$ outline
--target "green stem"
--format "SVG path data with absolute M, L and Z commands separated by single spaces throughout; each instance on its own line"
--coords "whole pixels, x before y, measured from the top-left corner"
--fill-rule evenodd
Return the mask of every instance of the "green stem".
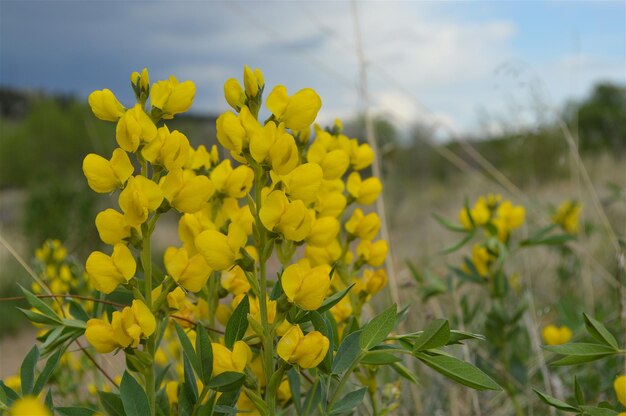
M 152 311 L 152 274 L 151 251 L 151 227 L 145 222 L 142 226 L 142 235 L 143 239 L 142 243 L 141 260 L 144 272 L 144 295 L 146 306 Z M 153 363 L 147 368 L 145 376 L 146 390 L 149 402 L 151 412 L 151 416 L 156 415 L 155 386 L 154 355 L 156 350 L 155 339 L 155 334 L 152 334 L 148 339 L 146 346 L 147 351 L 151 355 Z M 142 171 L 144 170 L 142 165 Z
M 374 416 L 378 415 L 378 407 L 375 395 L 375 392 L 368 388 L 368 392 L 372 406 L 373 414 Z

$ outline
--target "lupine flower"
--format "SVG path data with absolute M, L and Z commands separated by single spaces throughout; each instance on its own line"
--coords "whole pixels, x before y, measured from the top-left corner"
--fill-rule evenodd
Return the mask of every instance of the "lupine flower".
M 208 230 L 204 231 L 197 236 L 195 240 L 195 245 L 198 250 L 204 257 L 208 265 L 215 270 L 225 270 L 230 268 L 236 261 L 242 257 L 240 249 L 245 246 L 247 236 L 243 230 L 239 225 L 232 223 L 229 227 L 227 236 L 215 230 Z
M 365 205 L 373 204 L 376 200 L 382 191 L 382 184 L 378 178 L 372 177 L 362 180 L 360 175 L 358 172 L 354 172 L 349 175 L 346 186 L 349 194 L 359 203 Z
M 213 355 L 213 377 L 225 372 L 236 372 L 243 373 L 246 366 L 252 359 L 252 353 L 249 346 L 244 341 L 238 341 L 234 343 L 232 351 L 222 344 L 216 343 L 212 343 Z
M 301 130 L 311 125 L 314 121 L 321 107 L 321 100 L 315 91 L 309 88 L 303 89 L 299 91 L 289 98 L 286 87 L 280 85 L 275 87 L 269 95 L 266 104 L 268 108 L 273 114 L 276 119 L 285 123 L 286 127 L 294 131 Z
M 157 184 L 143 176 L 129 177 L 126 188 L 120 193 L 119 200 L 119 204 L 129 225 L 137 227 L 147 220 L 149 213 L 156 210 L 160 206 L 163 199 L 163 193 Z
M 97 214 L 95 219 L 95 223 L 101 240 L 106 244 L 114 245 L 120 243 L 124 243 L 125 240 L 131 236 L 131 227 L 126 220 L 124 215 L 113 209 L 109 208 Z
M 624 375 L 620 375 L 615 379 L 614 384 L 614 388 L 618 401 L 624 406 L 626 406 L 626 376 Z
M 136 104 L 134 107 L 125 112 L 118 122 L 116 129 L 116 139 L 119 146 L 123 149 L 129 152 L 135 152 L 141 143 L 149 143 L 157 136 L 157 129 L 153 122 L 145 112 L 140 104 Z
M 169 171 L 181 168 L 186 164 L 190 154 L 190 145 L 186 136 L 177 130 L 170 132 L 167 126 L 158 128 L 156 137 L 142 149 L 142 154 L 144 158 L 153 164 L 163 166 Z
M 365 215 L 361 209 L 357 208 L 353 213 L 349 220 L 345 223 L 345 228 L 350 234 L 359 238 L 362 240 L 372 240 L 378 233 L 381 226 L 381 222 L 379 216 L 374 212 Z
M 52 412 L 42 403 L 36 398 L 32 396 L 25 396 L 19 398 L 14 401 L 9 409 L 9 416 L 52 416 Z
M 205 285 L 212 270 L 206 262 L 202 255 L 198 254 L 190 256 L 185 248 L 168 247 L 164 254 L 164 264 L 169 275 L 179 284 L 191 292 L 199 292 Z
M 388 244 L 386 240 L 379 240 L 375 242 L 372 242 L 368 240 L 362 240 L 358 245 L 356 251 L 357 255 L 365 261 L 369 265 L 373 267 L 381 266 L 384 262 L 388 251 Z
M 209 178 L 203 175 L 197 175 L 191 170 L 176 169 L 169 172 L 167 176 L 161 180 L 160 185 L 164 196 L 171 206 L 181 212 L 192 214 L 199 211 L 207 204 L 209 199 L 215 191 L 213 184 Z
M 559 345 L 564 344 L 570 341 L 572 337 L 572 333 L 571 329 L 566 326 L 562 326 L 558 327 L 554 325 L 548 325 L 542 329 L 542 335 L 544 342 L 548 345 Z
M 243 89 L 238 80 L 234 78 L 230 78 L 225 82 L 224 87 L 224 96 L 227 102 L 235 111 L 239 111 L 245 105 L 246 95 Z
M 303 309 L 308 310 L 315 310 L 319 308 L 323 302 L 328 292 L 331 283 L 329 274 L 331 269 L 328 265 L 317 266 L 312 268 L 304 265 L 303 263 L 296 263 L 287 267 L 284 271 L 281 278 L 281 284 L 289 302 L 294 303 Z
M 242 198 L 250 191 L 254 178 L 254 173 L 248 166 L 239 166 L 233 169 L 230 160 L 226 159 L 214 168 L 210 175 L 210 178 L 214 185 L 217 192 L 233 198 Z
M 576 201 L 567 200 L 563 202 L 558 208 L 552 218 L 553 223 L 561 226 L 563 230 L 571 234 L 577 234 L 579 230 L 580 217 L 582 210 L 582 204 Z
M 161 110 L 163 119 L 171 119 L 176 114 L 188 111 L 193 102 L 196 90 L 195 84 L 191 81 L 185 81 L 180 83 L 175 76 L 171 76 L 166 80 L 159 81 L 152 86 L 151 97 L 151 103 L 152 107 Z

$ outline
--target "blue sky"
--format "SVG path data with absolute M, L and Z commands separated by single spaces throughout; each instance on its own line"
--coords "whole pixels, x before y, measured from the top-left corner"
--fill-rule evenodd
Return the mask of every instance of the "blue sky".
M 148 66 L 153 81 L 173 73 L 180 79 L 193 79 L 198 86 L 195 111 L 224 111 L 227 107 L 222 96 L 222 84 L 228 77 L 241 77 L 243 64 L 263 69 L 269 87 L 283 82 L 290 91 L 313 86 L 323 98 L 321 119 L 328 122 L 337 116 L 347 118 L 363 108 L 357 92 L 358 72 L 352 2 L 238 2 L 234 3 L 186 1 L 174 2 L 136 1 L 132 2 L 20 1 L 1 0 L 0 5 L 0 84 L 68 93 L 85 98 L 93 89 L 110 88 L 127 104 L 131 99 L 128 79 L 130 72 Z M 626 7 L 624 2 L 536 1 L 512 2 L 507 1 L 423 2 L 359 2 L 357 8 L 370 83 L 371 105 L 376 112 L 387 114 L 400 125 L 437 120 L 457 131 L 497 130 L 503 123 L 522 126 L 535 123 L 545 104 L 559 109 L 566 99 L 584 96 L 598 79 L 626 83 Z

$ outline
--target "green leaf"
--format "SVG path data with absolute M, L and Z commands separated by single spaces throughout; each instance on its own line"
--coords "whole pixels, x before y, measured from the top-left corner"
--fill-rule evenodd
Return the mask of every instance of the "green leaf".
M 90 318 L 89 316 L 82 306 L 77 302 L 73 300 L 69 300 L 69 309 L 71 316 L 78 320 L 80 320 L 86 322 Z
M 409 370 L 405 366 L 398 362 L 390 364 L 390 365 L 399 375 L 408 380 L 414 384 L 418 384 L 418 380 L 414 372 Z
M 433 214 L 433 216 L 438 223 L 449 230 L 454 232 L 465 233 L 470 231 L 460 225 L 457 225 L 445 219 L 437 214 Z
M 34 308 L 51 319 L 56 321 L 59 325 L 62 322 L 56 313 L 50 306 L 26 289 L 21 286 L 20 287 L 29 304 Z
M 618 344 L 616 340 L 613 335 L 609 332 L 603 324 L 596 320 L 591 317 L 585 313 L 583 313 L 586 328 L 589 334 L 599 341 L 611 347 L 615 350 L 619 350 Z
M 344 298 L 349 292 L 354 285 L 354 283 L 349 286 L 343 290 L 336 293 L 325 299 L 321 306 L 317 310 L 317 312 L 322 313 L 328 310 L 334 306 Z
M 127 416 L 143 416 L 151 414 L 148 398 L 144 390 L 138 382 L 125 370 L 120 386 L 120 394 L 124 411 Z
M 468 339 L 475 339 L 483 341 L 486 339 L 484 335 L 472 333 L 464 331 L 456 330 L 450 330 L 450 339 L 447 345 L 457 344 L 461 342 L 460 341 Z
M 213 366 L 213 354 L 211 342 L 209 338 L 207 330 L 201 325 L 197 327 L 196 347 L 196 351 L 199 357 L 201 372 L 199 376 L 203 384 L 207 384 L 211 377 Z
M 190 403 L 194 406 L 196 405 L 198 397 L 197 382 L 192 368 L 188 358 L 185 354 L 183 357 L 184 377 L 184 382 L 182 387 Z
M 580 406 L 580 408 L 584 411 L 583 415 L 588 416 L 618 416 L 619 413 L 616 411 L 611 409 L 589 406 Z
M 304 413 L 303 411 L 304 416 L 307 416 L 314 413 L 321 401 L 321 387 L 318 379 L 314 384 L 309 390 L 306 397 L 304 405 Z
M 110 416 L 125 416 L 122 400 L 118 394 L 110 393 L 108 392 L 98 391 L 99 400 L 105 412 Z
M 60 325 L 60 321 L 56 319 L 51 318 L 46 315 L 34 312 L 32 310 L 20 308 L 16 308 L 21 312 L 31 321 L 35 323 L 38 323 L 46 325 Z
M 460 249 L 461 248 L 471 240 L 474 236 L 475 231 L 473 230 L 470 232 L 462 239 L 457 243 L 452 246 L 445 249 L 441 251 L 441 254 L 444 255 L 450 254 Z
M 349 368 L 350 368 L 361 352 L 360 343 L 360 338 L 362 334 L 361 329 L 348 335 L 343 341 L 339 347 L 337 352 L 333 361 L 332 372 L 334 374 L 341 375 Z
M 569 343 L 569 344 L 550 346 L 542 346 L 546 350 L 558 354 L 567 356 L 551 363 L 551 365 L 561 366 L 568 365 L 573 365 L 600 359 L 604 357 L 616 354 L 616 352 L 613 348 L 603 344 L 583 343 Z
M 42 391 L 51 375 L 58 363 L 63 352 L 63 350 L 58 350 L 54 355 L 49 358 L 44 367 L 42 371 L 38 377 L 33 387 L 32 394 L 36 396 Z
M 224 372 L 211 379 L 209 383 L 207 383 L 206 387 L 222 392 L 226 392 L 236 390 L 240 387 L 243 382 L 244 378 L 244 374 L 236 372 Z
M 242 339 L 248 327 L 248 321 L 247 317 L 250 312 L 250 305 L 248 295 L 245 295 L 233 312 L 226 326 L 224 338 L 224 341 L 227 348 L 232 349 L 235 342 Z
M 302 407 L 301 390 L 300 377 L 295 368 L 291 368 L 288 372 L 288 380 L 290 388 L 292 394 L 292 398 L 297 414 L 300 415 L 302 414 Z
M 174 320 L 174 325 L 184 353 L 188 358 L 192 367 L 196 372 L 197 374 L 201 374 L 200 362 L 196 353 L 192 345 L 183 328 Z
M 463 385 L 479 390 L 501 390 L 501 388 L 496 382 L 483 372 L 474 366 L 466 362 L 460 360 L 454 357 L 441 355 L 430 355 L 419 352 L 415 354 L 418 359 L 441 374 Z
M 393 305 L 379 315 L 373 318 L 368 324 L 364 326 L 360 339 L 360 348 L 363 350 L 368 350 L 377 345 L 383 342 L 388 335 L 393 329 L 396 323 L 397 308 L 395 302 Z
M 574 385 L 575 397 L 578 405 L 584 404 L 585 400 L 584 398 L 584 394 L 579 383 L 578 382 L 577 377 L 574 377 Z
M 40 355 L 39 350 L 37 346 L 33 346 L 24 359 L 20 368 L 21 385 L 21 389 L 22 395 L 29 395 L 32 393 L 34 385 L 35 368 Z
M 97 413 L 96 411 L 87 408 L 75 407 L 55 407 L 55 412 L 62 416 L 91 416 Z
M 449 342 L 451 334 L 450 333 L 450 329 L 448 321 L 444 319 L 437 319 L 429 324 L 424 330 L 420 337 L 416 339 L 413 349 L 414 352 L 437 348 L 444 346 Z
M 402 359 L 392 353 L 385 350 L 370 350 L 364 354 L 363 359 L 362 357 L 359 363 L 369 365 L 387 365 L 400 361 Z
M 535 389 L 533 390 L 539 397 L 542 401 L 551 406 L 557 409 L 567 412 L 575 412 L 575 413 L 579 412 L 579 409 L 575 407 L 570 405 L 567 403 L 548 395 L 541 392 Z
M 569 234 L 558 234 L 560 235 L 555 235 L 533 240 L 534 239 L 523 240 L 525 241 L 520 242 L 520 246 L 526 246 L 549 245 L 560 245 L 568 241 L 576 239 L 576 236 Z
M 339 400 L 337 405 L 332 409 L 330 415 L 333 416 L 341 415 L 341 414 L 349 412 L 359 405 L 362 402 L 366 392 L 367 392 L 367 388 L 362 388 L 349 393 L 344 396 Z

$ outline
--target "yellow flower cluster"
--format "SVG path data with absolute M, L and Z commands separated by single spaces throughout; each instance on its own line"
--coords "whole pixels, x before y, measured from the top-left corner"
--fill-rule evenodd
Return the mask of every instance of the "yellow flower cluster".
M 50 291 L 57 294 L 69 293 L 71 290 L 79 288 L 81 281 L 77 275 L 78 274 L 76 265 L 72 259 L 68 256 L 67 248 L 58 240 L 46 240 L 42 246 L 35 251 L 35 255 L 37 262 L 37 268 L 41 271 L 40 276 L 45 284 L 49 287 Z M 31 286 L 33 293 L 38 294 L 42 293 L 43 288 L 38 283 L 34 282 Z
M 515 206 L 511 201 L 502 199 L 501 195 L 488 194 L 488 195 L 479 197 L 474 206 L 468 209 L 464 207 L 459 213 L 459 220 L 464 228 L 470 230 L 475 228 L 484 227 L 488 232 L 493 233 L 502 241 L 505 242 L 509 237 L 512 231 L 522 226 L 525 220 L 525 210 L 523 206 Z
M 571 234 L 577 234 L 579 230 L 580 217 L 582 212 L 582 204 L 576 201 L 570 200 L 566 200 L 558 207 L 552 218 L 553 223 L 558 225 L 565 231 Z

